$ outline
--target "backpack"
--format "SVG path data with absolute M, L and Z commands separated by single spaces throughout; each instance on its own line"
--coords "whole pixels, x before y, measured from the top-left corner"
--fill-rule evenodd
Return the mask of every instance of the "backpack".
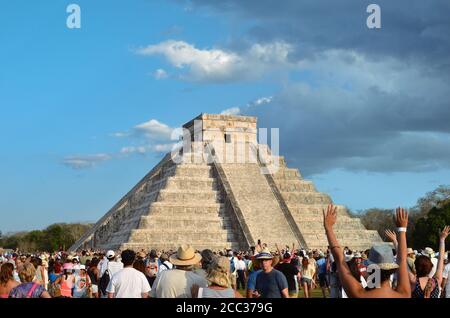
M 231 257 L 230 260 L 230 272 L 233 273 L 236 271 L 235 263 L 234 261 L 234 257 Z
M 98 288 L 101 292 L 103 295 L 107 295 L 107 294 L 106 290 L 109 284 L 110 280 L 110 276 L 109 269 L 106 269 L 106 270 L 102 276 L 99 281 Z

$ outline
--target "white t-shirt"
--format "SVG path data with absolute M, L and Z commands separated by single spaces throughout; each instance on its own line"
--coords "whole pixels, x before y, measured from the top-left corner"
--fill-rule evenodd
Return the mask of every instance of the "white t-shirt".
M 192 298 L 191 287 L 195 284 L 201 287 L 208 287 L 208 283 L 206 279 L 190 271 L 186 271 L 178 269 L 174 269 L 172 270 L 164 271 L 159 275 L 157 277 L 153 285 L 151 293 L 151 297 L 156 298 Z
M 246 265 L 244 261 L 242 260 L 238 260 L 237 264 L 236 265 L 236 270 L 244 270 L 246 269 Z
M 444 268 L 442 277 L 446 279 L 447 279 L 445 287 L 446 291 L 445 299 L 446 298 L 450 298 L 450 281 L 449 277 L 450 271 L 450 263 L 444 267 Z
M 102 263 L 100 271 L 100 276 L 98 277 L 102 277 L 106 270 L 108 269 L 111 278 L 115 273 L 116 273 L 122 269 L 123 269 L 123 262 L 111 261 L 106 260 Z
M 147 279 L 143 273 L 131 267 L 127 267 L 122 269 L 113 275 L 108 286 L 106 290 L 109 293 L 114 293 L 116 298 L 141 298 L 143 293 L 148 293 L 151 289 Z

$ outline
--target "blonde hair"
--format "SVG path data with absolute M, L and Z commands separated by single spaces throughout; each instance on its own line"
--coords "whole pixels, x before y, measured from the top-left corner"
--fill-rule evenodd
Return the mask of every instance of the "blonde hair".
M 19 270 L 18 274 L 20 279 L 22 283 L 31 282 L 32 282 L 34 278 L 36 273 L 36 269 L 33 264 L 29 263 L 24 263 Z

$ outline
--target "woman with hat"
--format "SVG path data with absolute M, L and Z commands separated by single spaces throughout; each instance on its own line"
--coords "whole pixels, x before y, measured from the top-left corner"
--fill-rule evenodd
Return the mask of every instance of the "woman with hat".
M 231 283 L 230 262 L 227 257 L 220 256 L 216 259 L 207 270 L 207 278 L 209 286 L 207 287 L 199 287 L 198 285 L 194 284 L 191 289 L 192 297 L 195 298 L 242 298 L 242 295 L 231 287 Z
M 89 275 L 87 275 L 87 273 L 85 265 L 79 265 L 79 272 L 75 274 L 74 280 L 73 297 L 76 298 L 91 298 L 91 292 L 92 294 L 91 285 L 91 281 Z
M 66 262 L 63 266 L 63 275 L 57 278 L 54 284 L 57 286 L 59 285 L 60 287 L 60 293 L 61 297 L 66 298 L 72 298 L 72 290 L 75 281 L 73 273 L 73 264 L 68 262 Z
M 407 250 L 406 239 L 406 230 L 408 223 L 408 212 L 400 207 L 396 211 L 396 221 L 398 236 L 398 245 L 397 264 L 394 260 L 394 256 L 391 247 L 385 244 L 373 246 L 369 253 L 369 258 L 368 262 L 370 265 L 368 269 L 369 274 L 372 267 L 375 272 L 375 289 L 369 284 L 370 289 L 368 290 L 362 287 L 360 282 L 354 277 L 345 261 L 344 254 L 334 232 L 333 227 L 337 219 L 337 207 L 330 204 L 327 209 L 323 211 L 324 219 L 324 226 L 331 252 L 335 260 L 339 275 L 340 280 L 345 291 L 350 298 L 407 298 L 411 297 L 411 288 L 408 275 L 406 255 Z M 398 283 L 395 289 L 391 288 L 390 279 L 391 275 L 396 272 L 398 273 Z M 371 279 L 372 273 L 368 278 L 368 283 L 372 283 Z

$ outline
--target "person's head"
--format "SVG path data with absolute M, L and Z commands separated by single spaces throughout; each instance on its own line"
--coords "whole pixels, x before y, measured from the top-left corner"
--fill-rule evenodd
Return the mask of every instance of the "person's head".
M 62 270 L 62 267 L 61 263 L 57 262 L 55 262 L 53 268 L 54 273 L 56 274 L 60 274 Z
M 106 256 L 106 258 L 110 261 L 114 261 L 115 259 L 115 252 L 112 250 L 108 250 L 105 256 Z
M 87 272 L 86 270 L 86 266 L 84 265 L 80 265 L 80 273 L 79 271 L 80 275 L 81 276 L 85 276 Z
M 268 249 L 264 249 L 258 254 L 257 254 L 255 258 L 259 261 L 261 268 L 264 272 L 270 272 L 275 265 L 273 265 L 273 260 L 274 256 L 272 255 Z
M 416 256 L 416 255 L 413 249 L 411 248 L 407 248 L 407 256 L 412 259 L 415 260 Z
M 291 254 L 289 252 L 285 252 L 287 253 L 284 253 L 283 258 L 283 262 L 289 263 L 291 259 Z
M 124 250 L 121 254 L 121 260 L 125 267 L 128 266 L 132 266 L 136 258 L 136 254 L 133 250 L 127 249 L 128 250 Z
M 10 263 L 5 263 L 1 265 L 0 272 L 0 285 L 5 285 L 9 282 L 7 281 L 13 280 L 14 265 Z
M 153 249 L 152 249 L 149 254 L 149 256 L 152 260 L 153 259 L 157 258 L 157 251 Z
M 24 263 L 19 270 L 18 274 L 20 279 L 22 283 L 25 283 L 32 282 L 34 278 L 36 273 L 36 269 L 34 265 L 30 262 L 31 263 Z
M 416 258 L 414 263 L 416 271 L 417 277 L 427 277 L 432 270 L 433 266 L 431 259 L 427 256 L 421 255 Z
M 145 263 L 143 259 L 139 258 L 138 258 L 134 261 L 133 266 L 133 268 L 145 274 Z
M 78 265 L 80 262 L 78 258 L 79 257 L 74 257 L 73 259 L 72 257 L 72 262 L 74 265 Z
M 347 264 L 351 273 L 353 277 L 359 281 L 360 281 L 360 277 L 361 275 L 358 267 L 358 263 L 356 258 L 352 258 L 351 260 L 347 262 Z
M 146 252 L 144 250 L 140 250 L 142 251 L 137 252 L 136 257 L 136 259 L 143 259 L 141 260 L 145 259 L 146 255 Z
M 353 257 L 353 259 L 357 265 L 358 265 L 362 263 L 362 257 L 361 253 L 357 252 L 356 252 Z
M 302 260 L 302 265 L 303 267 L 307 267 L 309 265 L 309 261 L 308 257 L 303 257 Z
M 160 257 L 161 262 L 163 263 L 169 260 L 169 256 L 165 253 L 162 253 Z
M 390 279 L 391 275 L 395 273 L 399 266 L 394 260 L 393 252 L 390 246 L 385 244 L 381 245 L 374 245 L 369 252 L 368 261 L 369 265 L 374 264 L 376 265 L 380 272 L 380 279 L 381 283 L 382 283 Z
M 208 270 L 211 265 L 215 262 L 217 257 L 214 254 L 210 249 L 206 249 L 201 252 L 202 260 L 201 259 L 202 265 L 202 269 L 207 270 Z
M 90 268 L 94 268 L 98 266 L 99 260 L 97 257 L 93 257 L 91 261 L 89 263 L 88 267 Z
M 208 282 L 212 285 L 228 288 L 231 286 L 230 271 L 230 262 L 227 257 L 219 257 L 213 261 L 207 272 L 207 278 Z
M 170 262 L 178 269 L 187 271 L 192 270 L 194 265 L 198 264 L 201 260 L 202 257 L 199 252 L 198 254 L 192 246 L 188 245 L 181 245 L 178 249 L 176 253 L 172 254 L 169 258 Z
M 32 263 L 35 268 L 36 268 L 41 265 L 42 265 L 42 260 L 40 258 L 36 257 L 32 257 L 30 261 L 30 263 Z
M 255 258 L 252 261 L 252 266 L 254 271 L 258 271 L 257 270 L 261 269 L 261 261 Z

